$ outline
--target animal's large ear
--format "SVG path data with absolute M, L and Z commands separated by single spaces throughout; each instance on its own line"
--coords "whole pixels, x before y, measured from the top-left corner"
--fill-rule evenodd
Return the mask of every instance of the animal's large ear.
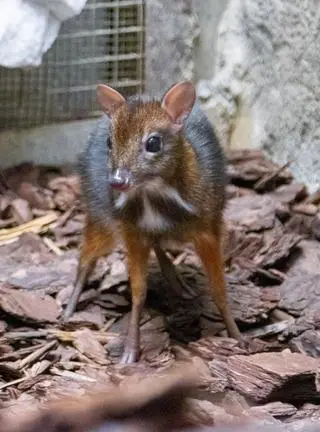
M 162 102 L 162 107 L 167 113 L 173 122 L 178 126 L 182 127 L 185 120 L 186 120 L 192 109 L 196 98 L 196 92 L 194 86 L 191 82 L 187 81 L 183 81 L 178 83 L 169 89 L 167 93 L 164 96 Z
M 112 88 L 106 85 L 100 84 L 97 87 L 97 97 L 98 101 L 105 113 L 111 117 L 114 112 L 121 104 L 125 103 L 125 100 L 123 96 L 118 92 Z

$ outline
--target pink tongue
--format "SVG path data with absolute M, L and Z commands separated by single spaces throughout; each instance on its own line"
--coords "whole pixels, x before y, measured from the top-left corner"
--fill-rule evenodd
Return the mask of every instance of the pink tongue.
M 128 185 L 130 184 L 124 183 L 118 183 L 114 182 L 116 183 L 111 183 L 111 187 L 114 189 L 122 191 L 128 190 L 130 186 Z

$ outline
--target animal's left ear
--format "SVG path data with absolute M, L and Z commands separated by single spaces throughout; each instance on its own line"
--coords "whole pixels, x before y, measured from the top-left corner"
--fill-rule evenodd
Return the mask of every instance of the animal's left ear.
M 125 103 L 124 97 L 118 92 L 114 89 L 106 85 L 100 84 L 97 87 L 97 98 L 99 103 L 103 109 L 106 114 L 111 117 L 119 106 Z
M 196 92 L 194 86 L 191 82 L 187 81 L 183 81 L 178 83 L 169 89 L 162 99 L 162 107 L 167 113 L 175 125 L 180 129 L 190 113 L 192 109 L 195 102 L 196 96 Z

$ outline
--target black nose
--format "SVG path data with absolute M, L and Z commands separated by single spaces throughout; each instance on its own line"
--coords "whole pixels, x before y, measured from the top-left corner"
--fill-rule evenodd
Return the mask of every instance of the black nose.
M 124 168 L 120 168 L 113 171 L 110 177 L 110 184 L 112 188 L 120 190 L 126 190 L 131 186 L 133 181 L 133 177 L 130 171 Z

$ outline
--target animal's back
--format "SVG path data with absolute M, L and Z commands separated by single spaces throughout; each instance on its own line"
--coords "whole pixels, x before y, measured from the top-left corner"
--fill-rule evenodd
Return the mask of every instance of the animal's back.
M 200 167 L 202 184 L 209 200 L 214 200 L 214 204 L 215 208 L 223 208 L 225 201 L 225 187 L 227 183 L 226 166 L 224 154 L 213 128 L 207 117 L 201 109 L 199 102 L 196 102 L 187 120 L 184 131 L 185 138 L 192 146 L 196 153 Z
M 87 205 L 87 209 L 93 221 L 101 223 L 110 223 L 112 216 L 112 201 L 111 188 L 109 182 L 110 164 L 109 151 L 107 143 L 110 132 L 110 119 L 104 114 L 96 123 L 89 137 L 87 147 L 84 152 L 80 155 L 78 165 L 78 171 L 80 175 L 82 192 Z

